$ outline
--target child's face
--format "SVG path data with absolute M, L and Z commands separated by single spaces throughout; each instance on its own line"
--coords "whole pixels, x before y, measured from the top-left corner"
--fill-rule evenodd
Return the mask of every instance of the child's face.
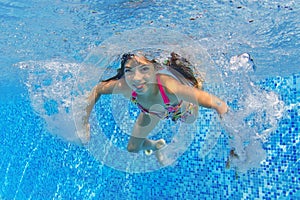
M 156 71 L 153 64 L 144 57 L 139 56 L 135 56 L 131 59 L 126 62 L 125 67 L 125 79 L 129 87 L 137 93 L 140 94 L 145 94 L 150 91 L 149 89 L 153 86 L 156 81 Z

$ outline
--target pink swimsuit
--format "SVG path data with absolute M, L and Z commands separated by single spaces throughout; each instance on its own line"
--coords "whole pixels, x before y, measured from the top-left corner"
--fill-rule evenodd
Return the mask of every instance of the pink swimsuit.
M 181 110 L 182 105 L 183 101 L 181 100 L 176 106 L 170 105 L 170 101 L 168 97 L 165 92 L 160 80 L 159 75 L 157 75 L 157 82 L 159 89 L 160 92 L 165 105 L 165 112 L 156 112 L 150 111 L 137 102 L 137 93 L 134 91 L 132 91 L 132 94 L 131 101 L 137 105 L 140 110 L 144 113 L 148 114 L 152 114 L 158 116 L 159 118 L 166 119 L 172 119 L 172 121 L 176 121 L 180 119 L 182 121 L 184 121 L 186 117 L 192 115 L 192 110 L 193 104 L 190 104 L 186 110 L 186 111 L 182 113 Z

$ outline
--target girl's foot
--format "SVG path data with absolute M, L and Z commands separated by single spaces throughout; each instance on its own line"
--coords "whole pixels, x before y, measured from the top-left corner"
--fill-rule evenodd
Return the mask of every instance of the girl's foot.
M 155 146 L 157 150 L 161 149 L 162 148 L 166 145 L 166 143 L 164 139 L 159 139 L 161 140 L 157 140 L 155 143 Z
M 150 150 L 144 150 L 145 155 L 149 156 L 152 155 L 153 151 L 149 149 Z
M 164 139 L 161 139 L 153 142 L 153 146 L 155 150 L 156 151 L 157 151 L 162 148 L 166 145 L 166 143 Z M 153 151 L 154 150 L 149 149 L 145 149 L 147 150 L 144 150 L 145 155 L 149 156 L 152 155 Z
M 157 141 L 156 140 L 156 144 L 157 152 L 156 150 L 155 155 L 158 161 L 161 165 L 165 165 L 164 160 L 165 162 L 165 157 L 162 151 L 160 151 L 162 148 L 166 146 L 166 144 L 165 140 L 161 139 Z

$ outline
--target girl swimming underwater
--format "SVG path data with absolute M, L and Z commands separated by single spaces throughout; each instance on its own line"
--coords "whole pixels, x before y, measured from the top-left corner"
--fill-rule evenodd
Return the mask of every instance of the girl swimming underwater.
M 150 60 L 140 53 L 135 54 L 124 54 L 121 59 L 121 66 L 117 71 L 117 75 L 101 82 L 94 87 L 88 99 L 88 105 L 86 109 L 86 114 L 84 121 L 87 131 L 87 136 L 88 140 L 90 131 L 89 118 L 90 114 L 95 104 L 102 94 L 122 94 L 133 102 L 141 111 L 136 121 L 126 149 L 130 152 L 136 153 L 142 150 L 147 151 L 155 151 L 159 162 L 162 161 L 158 150 L 167 145 L 163 139 L 157 140 L 151 140 L 147 138 L 148 134 L 153 130 L 160 120 L 165 119 L 170 119 L 174 121 L 180 121 L 186 123 L 192 123 L 197 119 L 198 113 L 198 107 L 201 106 L 214 109 L 221 115 L 227 112 L 228 108 L 227 104 L 217 97 L 202 90 L 201 87 L 201 82 L 196 79 L 188 61 L 175 53 L 171 53 L 171 57 L 162 65 L 154 60 Z

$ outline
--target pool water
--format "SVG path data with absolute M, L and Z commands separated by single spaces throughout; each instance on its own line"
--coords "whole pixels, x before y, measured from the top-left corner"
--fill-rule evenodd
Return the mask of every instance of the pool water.
M 1 27 L 0 32 L 1 71 L 0 78 L 1 98 L 0 129 L 2 137 L 0 151 L 0 199 L 202 199 L 300 199 L 299 126 L 299 85 L 300 80 L 299 53 L 300 24 L 298 15 L 300 8 L 296 1 L 196 1 L 184 0 L 180 1 L 140 0 L 127 1 L 123 0 L 105 1 L 21 1 L 0 0 Z M 136 108 L 118 97 L 103 97 L 100 102 L 108 102 L 105 107 L 97 103 L 92 121 L 92 143 L 88 146 L 80 146 L 62 139 L 74 135 L 77 116 L 73 109 L 80 107 L 76 99 L 81 80 L 85 81 L 90 66 L 83 65 L 93 49 L 113 41 L 122 49 L 128 41 L 121 40 L 127 30 L 126 36 L 147 29 L 157 31 L 161 29 L 175 33 L 164 39 L 171 41 L 172 35 L 175 40 L 182 41 L 193 47 L 199 45 L 205 50 L 213 64 L 210 73 L 218 72 L 222 79 L 221 83 L 212 78 L 206 87 L 210 92 L 215 92 L 225 98 L 238 116 L 244 116 L 246 111 L 250 113 L 247 117 L 247 125 L 239 126 L 241 132 L 247 133 L 250 139 L 257 132 L 261 142 L 257 149 L 248 152 L 261 156 L 261 160 L 254 155 L 252 160 L 261 162 L 253 164 L 233 163 L 239 167 L 226 168 L 226 162 L 231 145 L 239 146 L 228 137 L 228 127 L 223 127 L 214 114 L 209 109 L 201 109 L 195 132 L 187 127 L 177 127 L 173 124 L 163 124 L 157 129 L 169 144 L 173 141 L 170 137 L 182 139 L 180 135 L 172 134 L 168 130 L 183 133 L 180 128 L 190 130 L 194 134 L 185 134 L 185 143 L 172 164 L 160 168 L 152 157 L 124 153 L 128 136 L 121 131 L 130 130 L 131 121 L 120 127 L 114 113 L 118 109 L 110 105 L 127 105 L 130 109 L 129 114 L 124 116 L 133 120 L 137 113 Z M 234 59 L 246 52 L 250 54 L 256 67 L 255 71 L 245 72 L 243 68 L 235 68 L 249 66 L 241 61 L 234 63 Z M 98 81 L 97 73 L 90 74 L 91 82 Z M 154 38 L 147 40 L 155 43 L 158 35 L 148 34 Z M 197 52 L 198 48 L 192 48 L 188 53 Z M 119 151 L 109 151 L 116 146 Z M 144 44 L 131 42 L 130 45 Z M 104 143 L 100 138 L 108 138 Z

